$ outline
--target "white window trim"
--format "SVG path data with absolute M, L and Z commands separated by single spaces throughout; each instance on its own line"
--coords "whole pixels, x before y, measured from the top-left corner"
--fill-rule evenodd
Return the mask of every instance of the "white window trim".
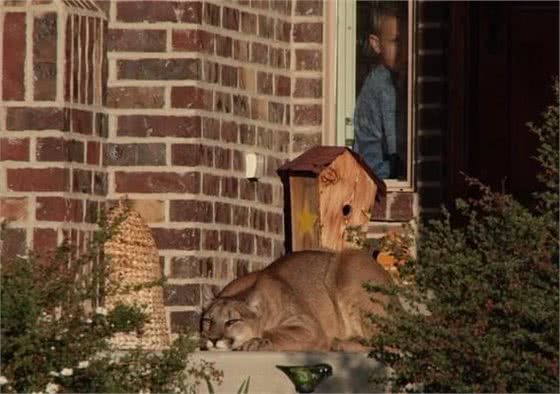
M 325 48 L 323 56 L 325 70 L 323 87 L 324 105 L 324 123 L 323 140 L 325 144 L 342 146 L 346 145 L 346 140 L 352 139 L 353 135 L 352 119 L 355 102 L 355 41 L 356 13 L 355 0 L 338 0 L 324 2 L 325 10 L 325 22 L 324 26 Z M 408 37 L 409 43 L 408 84 L 407 88 L 408 92 L 407 147 L 407 169 L 408 179 L 401 181 L 389 179 L 385 181 L 388 191 L 414 191 L 415 181 L 415 165 L 416 96 L 414 88 L 416 78 L 416 1 L 408 0 L 409 22 Z

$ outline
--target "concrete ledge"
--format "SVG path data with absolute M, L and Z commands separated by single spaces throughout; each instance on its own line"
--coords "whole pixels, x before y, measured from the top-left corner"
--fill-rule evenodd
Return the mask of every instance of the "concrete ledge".
M 337 353 L 277 352 L 207 352 L 199 351 L 191 355 L 193 360 L 203 360 L 214 362 L 216 367 L 224 372 L 224 381 L 222 385 L 215 387 L 216 393 L 236 393 L 245 378 L 251 377 L 249 393 L 253 394 L 258 393 L 296 393 L 295 388 L 286 375 L 274 366 L 278 365 L 304 365 L 322 363 L 329 363 L 333 368 L 333 376 L 327 378 L 318 385 L 315 391 L 317 393 L 349 393 L 384 392 L 383 387 L 374 385 L 367 380 L 372 376 L 383 374 L 385 369 L 380 363 L 363 353 Z M 200 393 L 208 393 L 207 387 L 201 384 Z

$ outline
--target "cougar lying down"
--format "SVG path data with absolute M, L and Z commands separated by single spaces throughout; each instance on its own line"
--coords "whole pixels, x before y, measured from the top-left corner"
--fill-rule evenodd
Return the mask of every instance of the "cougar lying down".
M 389 302 L 389 298 L 378 293 L 368 293 L 362 283 L 387 284 L 391 280 L 388 274 L 372 257 L 357 251 L 346 251 L 339 254 L 319 251 L 302 251 L 280 258 L 264 269 L 241 277 L 231 282 L 211 301 L 202 316 L 201 338 L 208 350 L 327 351 L 366 351 L 358 340 L 375 335 L 374 328 L 365 317 L 366 313 L 385 314 L 382 305 L 371 301 L 372 296 L 385 305 Z

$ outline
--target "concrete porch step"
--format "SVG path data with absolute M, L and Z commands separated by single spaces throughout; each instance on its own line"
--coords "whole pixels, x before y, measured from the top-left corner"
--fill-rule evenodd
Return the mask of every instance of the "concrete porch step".
M 380 363 L 363 353 L 352 353 L 330 352 L 326 353 L 296 352 L 210 352 L 198 351 L 191 356 L 193 360 L 203 360 L 215 362 L 215 367 L 224 372 L 224 380 L 222 385 L 214 387 L 216 393 L 236 393 L 245 378 L 250 377 L 249 393 L 253 394 L 257 393 L 284 394 L 296 392 L 292 383 L 286 375 L 274 366 L 279 365 L 309 365 L 321 363 L 330 364 L 333 368 L 333 375 L 325 379 L 317 387 L 314 393 L 360 393 L 383 392 L 383 387 L 374 385 L 367 380 L 374 374 L 378 375 L 384 373 L 384 368 Z M 209 393 L 204 383 L 200 388 L 200 393 Z

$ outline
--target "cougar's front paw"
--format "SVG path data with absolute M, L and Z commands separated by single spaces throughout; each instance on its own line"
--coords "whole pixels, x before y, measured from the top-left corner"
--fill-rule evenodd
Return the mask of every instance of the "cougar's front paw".
M 272 348 L 272 342 L 268 339 L 255 337 L 257 338 L 253 338 L 246 342 L 241 346 L 241 350 L 248 351 L 271 350 Z

